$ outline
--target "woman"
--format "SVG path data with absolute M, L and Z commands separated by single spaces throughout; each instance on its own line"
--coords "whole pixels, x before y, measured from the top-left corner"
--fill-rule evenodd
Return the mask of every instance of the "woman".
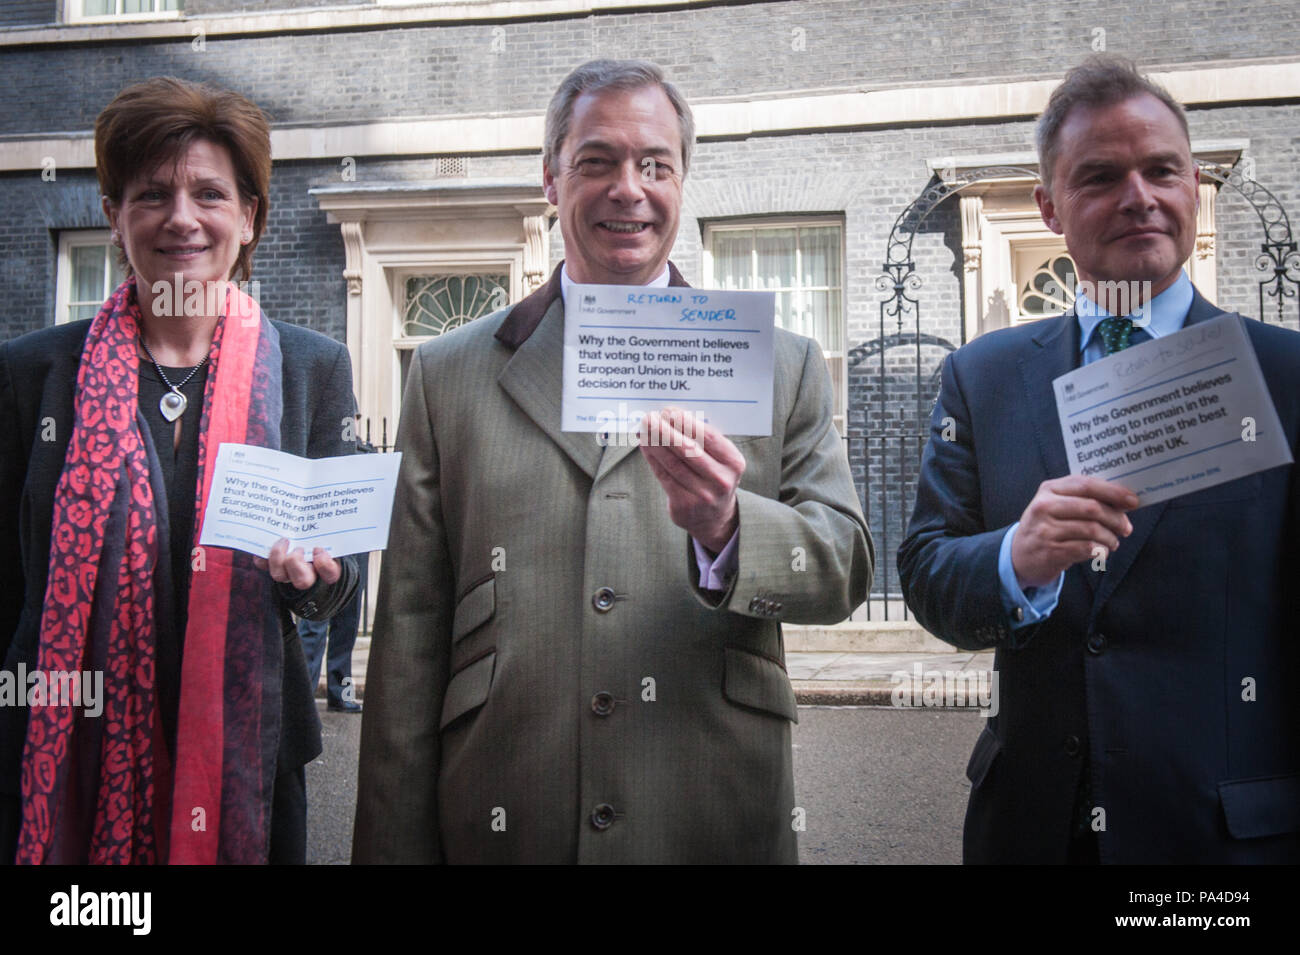
M 0 571 L 11 584 L 0 599 L 0 631 L 6 672 L 55 687 L 54 675 L 80 676 L 79 704 L 27 688 L 20 705 L 0 707 L 0 859 L 28 863 L 305 862 L 305 765 L 320 752 L 320 727 L 290 611 L 318 619 L 337 613 L 356 587 L 356 563 L 316 549 L 309 560 L 280 540 L 265 559 L 198 544 L 217 448 L 225 442 L 256 444 L 311 458 L 351 453 L 352 384 L 345 348 L 318 333 L 267 320 L 231 279 L 245 280 L 268 213 L 270 129 L 259 108 L 237 94 L 160 77 L 123 90 L 95 122 L 97 172 L 113 242 L 121 247 L 128 275 L 93 320 L 44 329 L 0 346 Z

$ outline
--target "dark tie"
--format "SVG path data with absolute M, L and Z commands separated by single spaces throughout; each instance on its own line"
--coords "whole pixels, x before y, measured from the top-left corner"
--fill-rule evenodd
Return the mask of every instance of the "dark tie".
M 1130 317 L 1117 317 L 1111 316 L 1102 320 L 1097 327 L 1105 349 L 1106 356 L 1125 349 L 1131 345 L 1130 336 L 1134 324 Z

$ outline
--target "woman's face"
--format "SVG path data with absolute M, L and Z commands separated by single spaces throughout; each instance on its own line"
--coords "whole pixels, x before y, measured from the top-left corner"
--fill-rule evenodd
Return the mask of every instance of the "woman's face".
M 159 293 L 154 283 L 167 282 L 166 293 L 173 296 L 171 285 L 179 272 L 182 283 L 220 281 L 229 279 L 242 244 L 252 240 L 256 202 L 243 203 L 237 189 L 235 172 L 227 148 L 207 140 L 196 140 L 173 163 L 165 163 L 153 170 L 146 169 L 126 185 L 119 205 L 104 199 L 104 208 L 140 284 Z M 178 294 L 188 294 L 183 285 Z

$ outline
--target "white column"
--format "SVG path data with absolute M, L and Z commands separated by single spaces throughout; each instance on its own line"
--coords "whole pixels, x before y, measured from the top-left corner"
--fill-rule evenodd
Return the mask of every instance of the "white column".
M 1195 247 L 1187 265 L 1190 279 L 1204 297 L 1213 304 L 1217 298 L 1216 244 L 1215 202 L 1218 192 L 1216 182 L 1202 180 L 1198 188 L 1199 207 L 1197 213 Z
M 983 293 L 982 272 L 983 250 L 982 238 L 983 198 L 977 195 L 961 195 L 960 202 L 962 228 L 964 311 L 964 323 L 967 342 L 983 332 Z

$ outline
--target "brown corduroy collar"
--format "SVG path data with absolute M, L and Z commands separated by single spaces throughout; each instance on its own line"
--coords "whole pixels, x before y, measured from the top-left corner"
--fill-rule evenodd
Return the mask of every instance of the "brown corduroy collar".
M 555 269 L 547 282 L 513 307 L 511 311 L 495 334 L 497 339 L 512 349 L 516 349 L 531 336 L 555 300 L 561 297 L 563 261 Z M 669 287 L 690 287 L 670 260 L 668 264 L 669 274 Z

